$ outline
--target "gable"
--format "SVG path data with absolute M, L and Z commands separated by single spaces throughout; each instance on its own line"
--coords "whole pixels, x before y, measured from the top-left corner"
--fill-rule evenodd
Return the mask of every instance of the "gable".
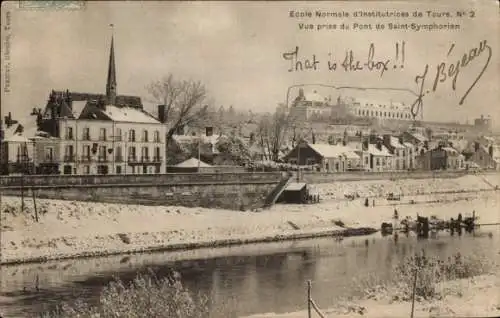
M 104 120 L 111 121 L 111 118 L 108 116 L 99 108 L 94 104 L 90 102 L 87 102 L 80 115 L 78 118 L 80 120 L 86 119 L 89 120 Z

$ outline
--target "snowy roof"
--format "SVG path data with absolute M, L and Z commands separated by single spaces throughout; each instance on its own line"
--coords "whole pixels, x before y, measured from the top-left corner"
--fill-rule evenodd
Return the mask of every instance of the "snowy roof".
M 325 102 L 325 98 L 321 96 L 321 95 L 316 92 L 311 92 L 313 93 L 305 93 L 304 96 L 306 101 L 321 102 Z
M 87 103 L 87 101 L 73 101 L 72 104 L 72 113 L 74 117 L 74 118 L 78 118 L 83 110 Z
M 379 150 L 374 144 L 370 144 L 369 143 L 367 152 L 375 156 L 381 156 L 390 157 L 392 156 L 389 152 L 387 148 L 383 145 L 381 145 L 381 150 Z
M 19 134 L 14 134 L 4 139 L 5 142 L 31 142 L 25 135 Z
M 393 148 L 401 149 L 405 149 L 405 146 L 399 142 L 399 139 L 393 136 L 390 136 L 390 142 L 391 146 L 395 147 Z
M 143 123 L 156 124 L 160 124 L 160 122 L 150 115 L 143 111 L 135 108 L 127 107 L 118 107 L 111 105 L 107 105 L 103 111 L 111 120 L 119 122 L 126 122 Z
M 455 155 L 459 155 L 459 152 L 455 149 L 451 147 L 443 147 L 442 149 L 448 153 L 449 154 Z
M 326 144 L 311 144 L 310 142 L 309 146 L 316 152 L 320 155 L 325 158 L 336 158 L 340 156 L 343 156 L 349 159 L 358 159 L 359 157 L 352 148 L 345 146 L 334 145 Z
M 306 187 L 306 183 L 301 183 L 291 182 L 285 189 L 285 191 L 299 191 Z
M 204 167 L 211 167 L 210 165 L 193 157 L 189 159 L 176 165 L 175 167 L 190 168 Z
M 428 141 L 428 139 L 426 137 L 419 133 L 415 132 L 409 134 L 412 136 L 413 136 L 413 137 L 421 142 Z

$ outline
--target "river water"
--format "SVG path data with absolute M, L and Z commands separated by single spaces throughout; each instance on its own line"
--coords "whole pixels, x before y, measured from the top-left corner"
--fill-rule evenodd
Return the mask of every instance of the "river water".
M 475 237 L 466 234 L 452 237 L 444 232 L 433 238 L 425 240 L 402 236 L 395 242 L 391 236 L 383 237 L 378 233 L 371 236 L 347 238 L 340 242 L 333 239 L 316 239 L 205 250 L 111 257 L 95 259 L 66 261 L 6 267 L 2 268 L 0 306 L 3 317 L 28 317 L 52 308 L 63 301 L 73 301 L 77 299 L 93 303 L 97 302 L 101 289 L 116 276 L 125 281 L 130 281 L 140 272 L 153 270 L 159 278 L 175 270 L 181 274 L 185 285 L 209 296 L 212 301 L 212 310 L 217 317 L 239 317 L 259 313 L 275 312 L 279 313 L 303 310 L 306 305 L 306 280 L 313 280 L 313 298 L 323 309 L 333 305 L 338 297 L 359 295 L 359 290 L 353 280 L 364 275 L 375 274 L 382 279 L 390 276 L 392 266 L 407 256 L 425 249 L 427 255 L 435 255 L 445 259 L 459 251 L 463 255 L 478 253 L 498 263 L 500 228 L 492 226 L 482 228 Z

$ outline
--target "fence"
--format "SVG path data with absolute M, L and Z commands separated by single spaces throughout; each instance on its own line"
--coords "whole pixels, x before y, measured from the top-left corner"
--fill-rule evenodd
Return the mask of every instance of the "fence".
M 308 318 L 312 318 L 312 309 L 322 318 L 326 318 L 326 317 L 321 311 L 318 306 L 314 301 L 312 298 L 311 293 L 312 285 L 310 280 L 308 280 L 307 283 L 307 300 L 308 314 Z

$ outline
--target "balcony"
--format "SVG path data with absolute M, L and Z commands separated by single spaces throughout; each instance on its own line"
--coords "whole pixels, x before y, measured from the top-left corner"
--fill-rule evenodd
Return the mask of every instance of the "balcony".
M 107 141 L 107 137 L 102 135 L 98 137 L 100 138 L 97 140 L 102 141 Z
M 75 156 L 73 155 L 65 155 L 64 158 L 64 162 L 74 162 L 75 160 Z
M 108 162 L 108 160 L 107 156 L 98 156 L 98 162 Z
M 123 162 L 123 156 L 115 156 L 115 162 Z
M 128 158 L 128 162 L 137 162 L 137 158 L 134 156 L 129 156 Z
M 150 162 L 150 157 L 148 156 L 142 156 L 141 158 L 141 162 Z
M 82 155 L 81 157 L 81 161 L 84 162 L 90 162 L 91 160 L 91 159 L 90 155 Z
M 156 156 L 154 157 L 153 158 L 153 162 L 162 162 L 162 157 Z

